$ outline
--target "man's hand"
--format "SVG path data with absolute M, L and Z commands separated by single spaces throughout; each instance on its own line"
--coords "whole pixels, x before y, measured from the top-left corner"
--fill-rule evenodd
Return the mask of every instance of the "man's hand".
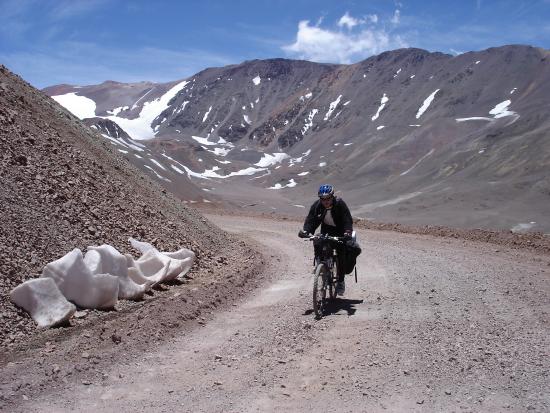
M 352 238 L 352 230 L 346 230 L 344 233 L 344 238 L 347 240 L 351 240 Z
M 298 234 L 299 237 L 302 238 L 308 238 L 312 235 L 310 234 L 306 231 L 302 229 L 301 229 Z

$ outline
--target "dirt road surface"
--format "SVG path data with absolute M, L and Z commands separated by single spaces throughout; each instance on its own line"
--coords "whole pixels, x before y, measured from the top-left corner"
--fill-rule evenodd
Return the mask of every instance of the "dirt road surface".
M 403 411 L 421 412 L 504 411 L 550 411 L 549 292 L 550 257 L 469 241 L 385 232 L 359 230 L 359 239 L 364 250 L 358 261 L 358 283 L 348 276 L 346 296 L 336 301 L 325 318 L 317 322 L 312 314 L 311 291 L 311 244 L 296 237 L 299 224 L 292 222 L 253 218 L 210 216 L 211 220 L 224 229 L 253 239 L 259 243 L 267 260 L 268 282 L 227 309 L 216 313 L 211 321 L 151 349 L 131 362 L 117 363 L 116 358 L 101 382 L 67 382 L 65 390 L 22 401 L 15 411 L 71 412 L 75 411 L 208 412 L 325 411 L 354 412 Z

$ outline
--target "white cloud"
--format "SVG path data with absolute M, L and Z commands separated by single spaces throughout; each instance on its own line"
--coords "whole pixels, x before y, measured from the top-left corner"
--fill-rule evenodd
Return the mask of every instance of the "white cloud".
M 400 23 L 400 10 L 396 9 L 398 10 L 395 10 L 394 14 L 390 21 L 392 22 L 390 23 L 396 24 L 396 25 Z
M 303 59 L 322 62 L 350 63 L 354 60 L 360 60 L 388 49 L 408 46 L 400 36 L 395 36 L 383 29 L 377 30 L 370 28 L 365 28 L 359 31 L 349 32 L 334 31 L 316 26 L 311 26 L 308 20 L 304 20 L 299 23 L 295 42 L 289 45 L 283 46 L 283 50 L 290 54 Z
M 342 27 L 346 26 L 350 30 L 354 27 L 360 24 L 362 21 L 359 20 L 351 16 L 350 16 L 348 12 L 346 12 L 340 19 L 337 23 L 339 27 Z
M 366 20 L 371 22 L 371 23 L 375 24 L 377 23 L 379 19 L 377 14 L 371 14 L 373 15 L 368 15 L 366 16 Z

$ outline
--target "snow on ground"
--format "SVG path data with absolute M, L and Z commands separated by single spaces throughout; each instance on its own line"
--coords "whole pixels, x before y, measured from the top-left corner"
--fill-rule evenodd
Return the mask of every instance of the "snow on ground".
M 256 86 L 260 84 L 261 83 L 261 79 L 259 75 L 256 76 L 256 77 L 252 79 L 252 81 Z
M 422 125 L 418 124 L 411 124 L 408 126 L 413 127 L 419 127 Z
M 351 100 L 346 101 L 344 104 L 343 102 L 343 106 L 347 106 L 350 102 L 351 104 Z
M 393 78 L 396 78 L 401 71 L 403 69 L 399 68 L 401 69 L 398 69 L 396 73 L 394 74 Z
M 305 171 L 297 174 L 299 175 L 297 176 L 305 176 L 309 174 L 309 171 Z
M 412 79 L 416 76 L 414 74 L 410 76 L 410 79 Z
M 400 174 L 402 176 L 406 175 L 407 174 L 417 166 L 426 158 L 432 154 L 433 154 L 434 150 L 435 149 L 431 149 L 428 153 L 419 159 L 412 167 L 405 171 Z
M 251 125 L 251 121 L 249 119 L 248 115 L 244 114 L 243 117 L 245 122 L 249 125 Z
M 256 163 L 253 165 L 264 168 L 267 167 L 280 163 L 285 159 L 289 158 L 289 155 L 285 153 L 274 153 L 273 155 L 266 153 L 265 153 L 261 159 Z
M 120 107 L 114 108 L 114 109 L 110 111 L 106 111 L 106 113 L 116 116 L 122 111 L 128 110 L 129 108 L 129 106 L 122 106 L 124 107 Z
M 516 93 L 515 92 L 517 89 L 518 88 L 514 88 L 510 91 L 510 94 Z
M 292 206 L 294 206 L 298 208 L 305 208 L 305 206 L 297 204 L 293 204 Z
M 204 123 L 208 117 L 209 114 L 212 109 L 212 106 L 210 106 L 208 110 L 204 115 L 202 122 Z
M 311 149 L 310 149 L 303 153 L 301 157 L 293 158 L 292 157 L 289 161 L 289 166 L 293 166 L 296 163 L 301 163 L 304 159 L 306 157 L 310 155 L 311 151 Z
M 320 162 L 319 165 L 319 167 L 324 167 L 328 164 L 325 162 Z
M 476 65 L 480 63 L 480 60 L 479 60 L 475 62 Z
M 454 119 L 458 122 L 463 122 L 473 120 L 494 121 L 493 120 L 493 118 L 485 117 L 469 117 L 465 118 L 460 118 Z
M 345 143 L 344 146 L 348 146 L 353 145 L 353 143 Z
M 231 150 L 232 149 L 224 148 L 215 148 L 212 150 L 211 150 L 204 148 L 206 150 L 209 152 L 210 152 L 217 156 L 227 156 L 227 155 Z
M 428 108 L 432 102 L 435 96 L 439 91 L 441 89 L 437 89 L 425 99 L 422 105 L 419 109 L 416 115 L 416 118 L 419 119 L 424 113 Z
M 342 95 L 339 95 L 337 99 L 334 101 L 330 103 L 329 108 L 324 118 L 324 121 L 327 121 L 330 117 L 333 112 L 339 103 L 342 97 Z
M 208 141 L 207 138 L 203 138 L 198 136 L 191 136 L 193 139 L 202 145 L 211 146 L 216 145 L 216 143 Z
M 159 179 L 169 182 L 171 182 L 171 180 L 167 178 L 166 178 L 161 175 L 155 170 L 151 167 L 147 165 L 144 165 L 145 168 L 147 168 L 153 172 Z
M 389 99 L 384 92 L 382 99 L 381 97 L 381 103 L 376 113 L 371 119 L 374 121 L 378 118 L 381 112 L 384 108 Z
M 134 110 L 136 108 L 137 108 L 138 103 L 154 89 L 152 88 L 146 92 L 133 104 L 131 109 Z
M 312 126 L 313 124 L 312 120 L 313 121 L 314 116 L 318 113 L 318 109 L 312 109 L 309 114 L 305 121 L 304 127 L 303 127 L 301 132 L 303 136 Z
M 142 108 L 138 117 L 134 119 L 128 119 L 116 116 L 107 116 L 106 118 L 111 120 L 118 124 L 121 128 L 129 134 L 132 139 L 139 140 L 145 140 L 154 138 L 155 133 L 151 126 L 153 122 L 164 110 L 168 108 L 168 102 L 180 92 L 189 82 L 187 81 L 182 81 L 174 86 L 163 95 L 160 97 L 152 101 L 144 103 Z
M 377 127 L 377 130 L 380 130 L 386 127 L 383 125 L 381 125 Z
M 290 179 L 288 183 L 286 185 L 282 185 L 279 183 L 278 183 L 273 186 L 268 188 L 269 189 L 281 189 L 295 187 L 297 184 L 294 179 Z
M 493 115 L 495 119 L 501 118 L 503 117 L 517 115 L 516 112 L 510 111 L 508 109 L 511 104 L 511 100 L 506 100 L 498 104 L 492 109 L 489 112 L 489 114 Z
M 74 115 L 80 119 L 95 117 L 96 103 L 92 100 L 84 96 L 80 96 L 73 92 L 68 94 L 52 96 L 52 98 L 68 110 Z
M 515 122 L 518 118 L 519 120 L 519 116 L 516 112 L 508 110 L 508 109 L 511 104 L 511 100 L 506 100 L 496 105 L 493 109 L 492 108 L 489 112 L 490 115 L 493 115 L 493 118 L 487 117 L 472 117 L 460 118 L 454 119 L 458 122 L 462 122 L 474 120 L 490 121 L 501 118 L 509 116 L 514 116 L 515 118 L 508 124 Z
M 150 161 L 156 165 L 163 170 L 167 171 L 166 170 L 166 168 L 161 164 L 157 161 L 151 158 L 149 158 L 149 162 Z

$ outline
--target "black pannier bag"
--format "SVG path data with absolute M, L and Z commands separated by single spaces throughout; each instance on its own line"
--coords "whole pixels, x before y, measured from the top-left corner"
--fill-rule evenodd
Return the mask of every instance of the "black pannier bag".
M 361 254 L 361 249 L 358 243 L 352 239 L 346 242 L 345 248 L 344 271 L 345 274 L 350 274 L 353 270 L 355 268 L 356 262 L 357 257 Z

